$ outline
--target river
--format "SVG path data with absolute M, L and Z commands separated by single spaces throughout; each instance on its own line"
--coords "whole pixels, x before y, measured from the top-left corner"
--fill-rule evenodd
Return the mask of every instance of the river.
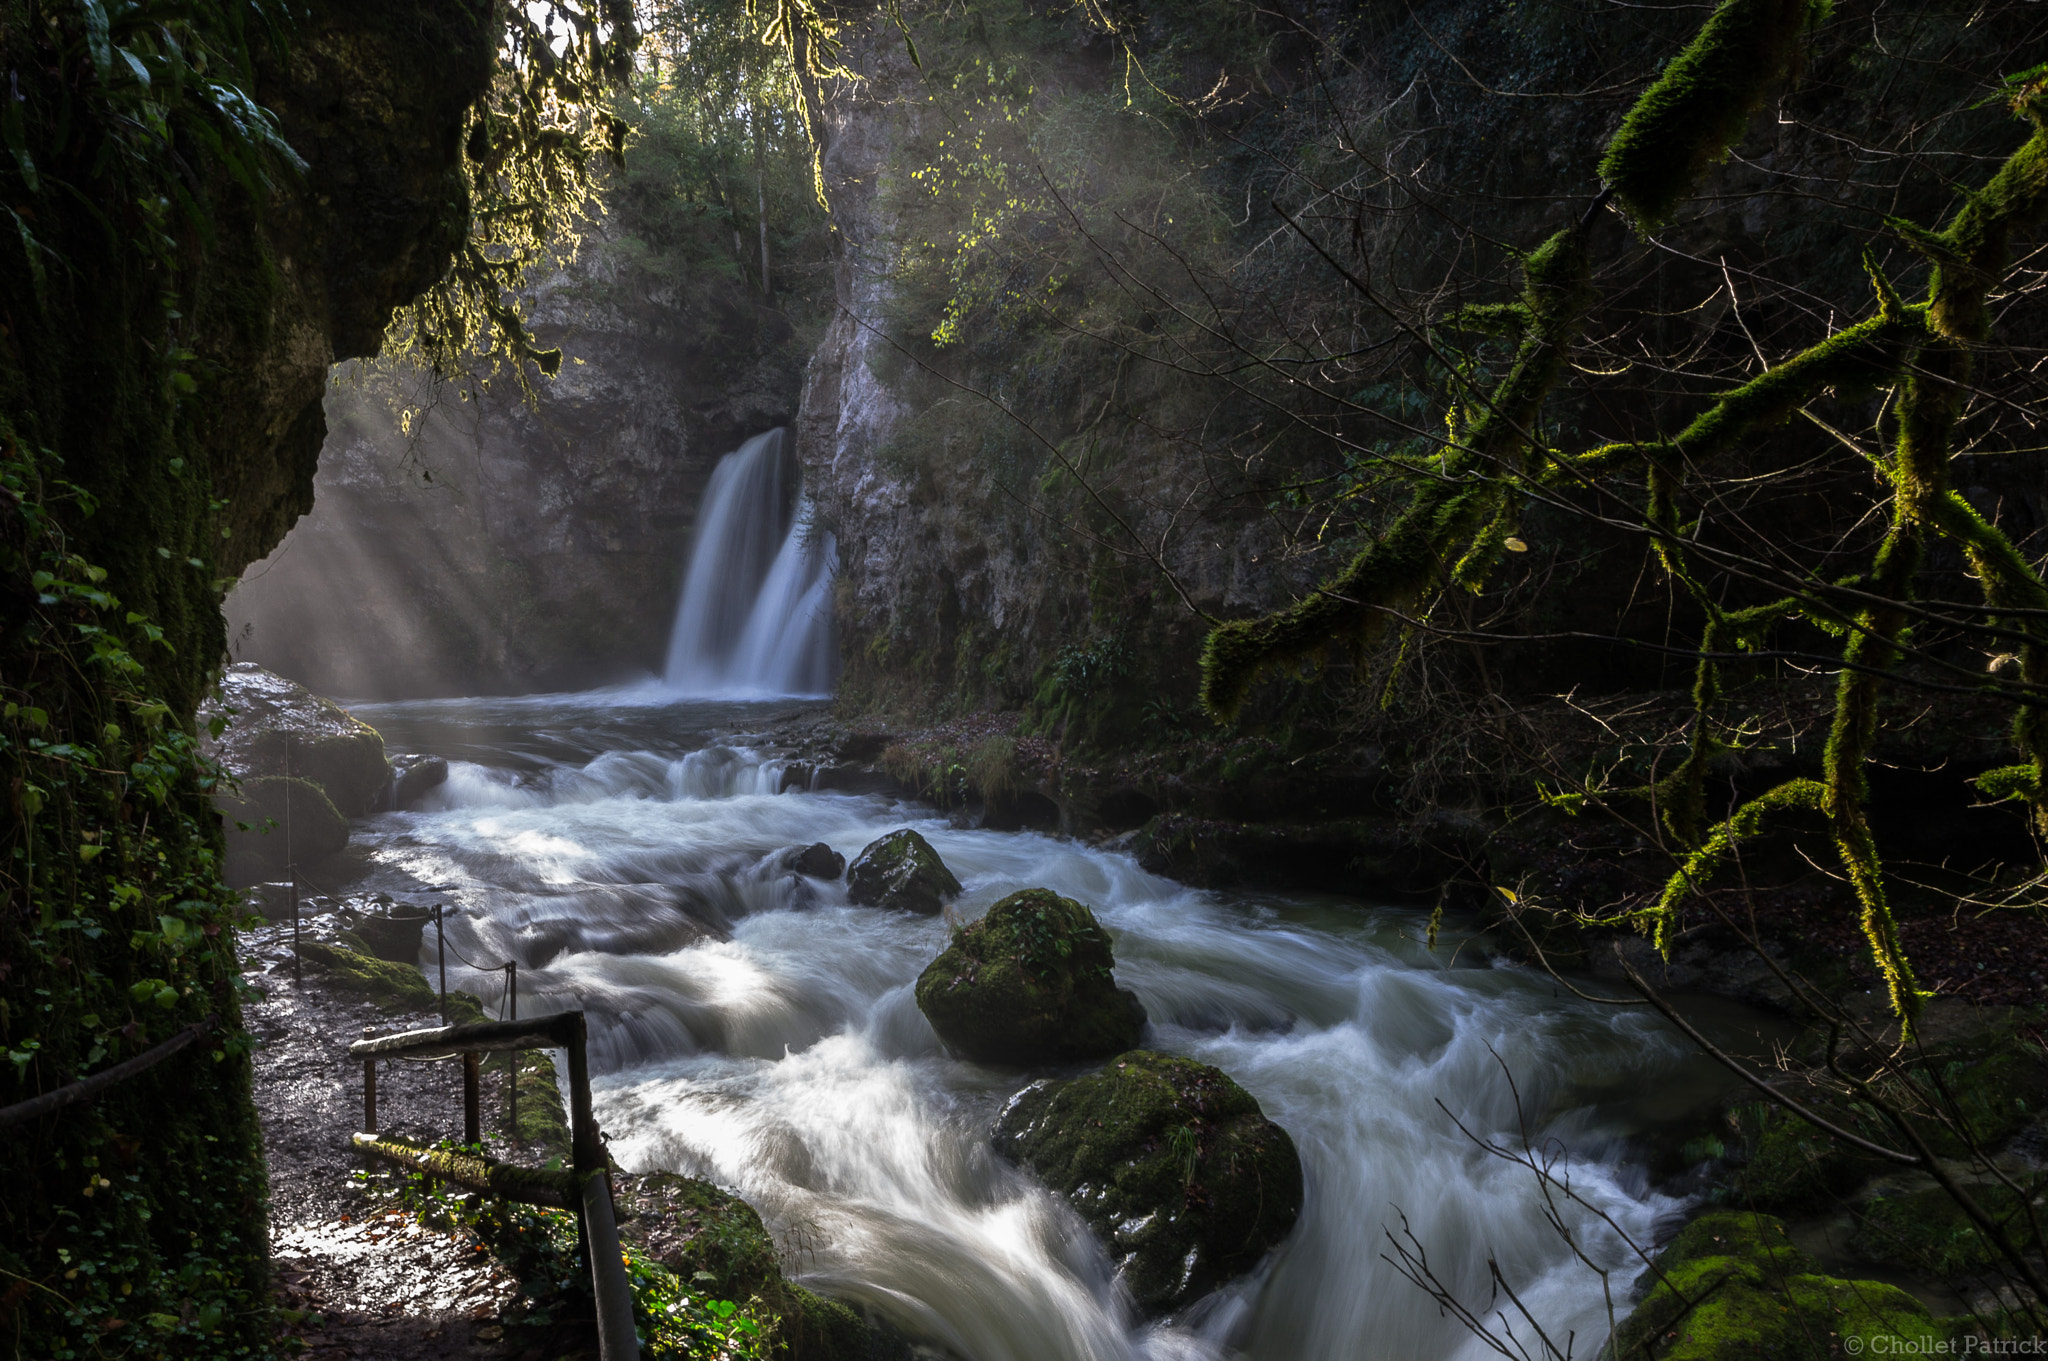
M 1260 1361 L 1417 1361 L 1497 1355 L 1390 1263 L 1396 1234 L 1462 1302 L 1542 1355 L 1528 1322 L 1494 1286 L 1492 1267 L 1552 1340 L 1590 1358 L 1608 1330 L 1602 1267 L 1621 1309 L 1639 1264 L 1620 1234 L 1645 1243 L 1684 1206 L 1653 1188 L 1631 1150 L 1663 1112 L 1660 1094 L 1700 1087 L 1699 1059 L 1643 1008 L 1595 1007 L 1456 931 L 1428 950 L 1425 913 L 1366 900 L 1195 890 L 1144 872 L 1129 855 L 1047 835 L 955 828 L 930 808 L 877 795 L 783 790 L 785 766 L 756 734 L 791 704 L 686 702 L 652 690 L 355 706 L 393 747 L 449 757 L 451 778 L 420 807 L 357 824 L 366 875 L 346 887 L 459 906 L 448 941 L 478 965 L 518 959 L 521 1016 L 580 1006 L 590 1014 L 597 1113 L 622 1166 L 702 1175 L 741 1193 L 762 1213 L 804 1284 L 870 1308 L 915 1340 L 970 1361 L 1242 1357 Z M 821 840 L 847 855 L 902 825 L 924 833 L 966 887 L 957 909 L 968 920 L 1011 891 L 1041 885 L 1091 905 L 1116 942 L 1117 978 L 1145 1003 L 1148 1046 L 1215 1064 L 1248 1089 L 1296 1141 L 1306 1170 L 1306 1204 L 1294 1232 L 1260 1269 L 1162 1325 L 1135 1318 L 1118 1295 L 1107 1258 L 1060 1203 L 989 1152 L 986 1132 L 1007 1098 L 1039 1073 L 981 1066 L 946 1055 L 911 996 L 916 977 L 948 939 L 944 921 L 846 905 L 842 885 L 795 880 L 776 855 Z M 1459 1131 L 1521 1148 L 1525 1134 L 1594 1215 Z M 503 975 L 454 965 L 449 980 L 501 1008 Z M 729 939 L 699 935 L 691 919 L 729 923 Z

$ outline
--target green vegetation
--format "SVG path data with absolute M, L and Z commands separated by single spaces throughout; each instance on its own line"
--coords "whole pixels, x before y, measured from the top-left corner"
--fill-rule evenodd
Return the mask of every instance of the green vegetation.
M 775 1242 L 753 1209 L 743 1201 L 703 1181 L 665 1172 L 636 1177 L 623 1197 L 639 1216 L 624 1231 L 639 1260 L 662 1269 L 706 1295 L 748 1301 L 747 1311 L 765 1324 L 768 1353 L 801 1361 L 865 1361 L 884 1352 L 879 1340 L 855 1310 L 787 1281 Z
M 1784 1224 L 1768 1215 L 1720 1211 L 1693 1221 L 1657 1258 L 1653 1288 L 1616 1333 L 1612 1346 L 1617 1361 L 1654 1357 L 1678 1361 L 1730 1361 L 1759 1356 L 1817 1359 L 1849 1354 L 1930 1354 L 1959 1345 L 1969 1321 L 1934 1318 L 1920 1302 L 1896 1287 L 1873 1281 L 1848 1281 L 1822 1275 L 1810 1257 L 1790 1245 Z

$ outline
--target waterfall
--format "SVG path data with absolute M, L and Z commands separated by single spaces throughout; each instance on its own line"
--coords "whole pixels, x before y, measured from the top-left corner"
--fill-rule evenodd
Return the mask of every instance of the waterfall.
M 830 690 L 833 662 L 830 623 L 830 589 L 838 558 L 832 535 L 811 533 L 811 505 L 800 489 L 800 473 L 784 429 L 753 437 L 719 462 L 705 490 L 668 651 L 664 680 L 669 687 L 690 695 L 821 694 Z

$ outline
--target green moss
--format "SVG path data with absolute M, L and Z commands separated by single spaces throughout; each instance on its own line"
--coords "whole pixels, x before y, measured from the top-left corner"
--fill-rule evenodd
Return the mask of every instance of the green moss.
M 996 1126 L 995 1145 L 1065 1196 L 1102 1239 L 1139 1306 L 1156 1313 L 1179 1307 L 1250 1267 L 1288 1233 L 1302 1204 L 1303 1184 L 1298 1155 L 1287 1132 L 1265 1118 L 1255 1099 L 1221 1071 L 1191 1060 L 1138 1050 L 1124 1053 L 1096 1074 L 1066 1082 L 1038 1082 L 1014 1098 Z
M 516 1139 L 539 1152 L 542 1157 L 567 1159 L 571 1156 L 572 1144 L 568 1118 L 562 1103 L 557 1071 L 550 1055 L 544 1051 L 525 1051 L 518 1055 Z M 469 998 L 467 994 L 451 994 L 451 1008 L 457 997 Z M 497 1065 L 502 1072 L 503 1056 Z
M 337 810 L 320 785 L 304 778 L 266 777 L 242 781 L 238 795 L 221 794 L 215 802 L 226 825 L 228 882 L 242 886 L 285 878 L 294 864 L 305 864 L 346 848 L 349 832 L 349 821 Z
M 1902 1289 L 1872 1281 L 1848 1281 L 1820 1275 L 1816 1262 L 1791 1247 L 1782 1223 L 1768 1215 L 1720 1211 L 1693 1221 L 1657 1260 L 1660 1279 L 1617 1331 L 1612 1350 L 1617 1361 L 1741 1361 L 1759 1357 L 1821 1360 L 1844 1354 L 1926 1354 L 1960 1336 L 1967 1321 L 1936 1318 Z
M 439 1009 L 439 996 L 416 966 L 378 959 L 353 933 L 341 932 L 338 946 L 311 940 L 302 942 L 300 952 L 304 963 L 320 971 L 328 986 L 370 999 L 386 1012 L 396 1014 Z M 449 1024 L 469 1024 L 489 1019 L 477 998 L 465 992 L 452 991 L 449 995 L 448 1014 Z
M 1771 89 L 1788 76 L 1796 60 L 1799 41 L 1816 13 L 1811 0 L 1726 0 L 1630 110 L 1600 163 L 1599 172 L 1644 232 L 1661 227 L 1707 168 L 1723 160 Z
M 943 1040 L 956 1051 L 982 1062 L 1019 1064 L 1104 1057 L 1136 1046 L 1145 1016 L 1134 994 L 1115 986 L 1110 939 L 1087 907 L 1042 888 L 1011 894 L 962 931 L 917 980 L 917 1004 Z
M 1775 1113 L 1753 1143 L 1750 1159 L 1736 1178 L 1736 1195 L 1744 1203 L 1768 1210 L 1817 1211 L 1834 1204 L 1886 1164 L 1853 1153 L 1798 1119 Z

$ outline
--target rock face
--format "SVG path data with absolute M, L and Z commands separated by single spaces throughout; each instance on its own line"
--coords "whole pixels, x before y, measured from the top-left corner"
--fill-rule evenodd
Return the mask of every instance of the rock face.
M 392 777 L 380 734 L 330 701 L 251 663 L 227 667 L 218 692 L 201 707 L 202 718 L 229 717 L 219 738 L 208 740 L 211 753 L 241 782 L 240 794 L 217 797 L 217 807 L 228 823 L 228 879 L 238 887 L 280 877 L 292 863 L 303 864 L 341 850 L 347 842 L 349 818 L 382 809 Z M 238 831 L 235 823 L 259 824 L 274 819 L 276 828 Z
M 849 900 L 856 905 L 886 907 L 927 915 L 937 915 L 951 898 L 963 891 L 960 883 L 929 843 L 913 829 L 900 829 L 868 845 L 856 857 L 847 872 Z
M 1289 1232 L 1302 1205 L 1303 1181 L 1297 1152 L 1288 1133 L 1265 1117 L 1255 1099 L 1219 1070 L 1193 1061 L 1137 1049 L 1121 1056 L 1097 1074 L 1066 1081 L 1039 1081 L 1014 1097 L 994 1128 L 993 1144 L 1066 1198 L 1102 1239 L 1117 1267 L 1120 1279 L 1147 1313 L 1169 1313 L 1251 1267 Z
M 531 299 L 535 334 L 563 349 L 567 361 L 530 409 L 505 384 L 466 403 L 447 397 L 404 429 L 397 414 L 425 380 L 363 365 L 328 389 L 314 508 L 232 592 L 225 605 L 235 653 L 328 692 L 353 696 L 416 696 L 577 688 L 661 668 L 699 496 L 717 461 L 747 437 L 790 420 L 801 378 L 787 323 L 739 290 L 648 274 L 600 230 L 584 241 L 577 262 L 539 287 Z
M 1743 1361 L 1758 1356 L 1819 1357 L 1838 1355 L 1935 1355 L 1952 1349 L 1963 1334 L 1976 1335 L 1970 1319 L 1933 1318 L 1922 1304 L 1898 1287 L 1874 1281 L 1849 1281 L 1823 1275 L 1814 1259 L 1791 1245 L 1784 1224 L 1774 1217 L 1746 1212 L 1716 1212 L 1691 1222 L 1656 1260 L 1663 1277 L 1615 1332 L 1612 1354 L 1625 1357 L 1653 1354 L 1669 1361 Z
M 263 777 L 302 779 L 316 784 L 346 818 L 381 810 L 392 775 L 380 734 L 333 702 L 254 664 L 240 663 L 227 667 L 216 695 L 201 708 L 203 718 L 226 714 L 230 722 L 212 745 L 212 753 L 232 772 L 245 781 Z
M 945 1043 L 957 1052 L 983 1063 L 1032 1064 L 1106 1057 L 1137 1045 L 1146 1016 L 1135 994 L 1115 986 L 1110 938 L 1087 907 L 1042 888 L 1011 894 L 962 931 L 917 980 L 917 1004 Z

